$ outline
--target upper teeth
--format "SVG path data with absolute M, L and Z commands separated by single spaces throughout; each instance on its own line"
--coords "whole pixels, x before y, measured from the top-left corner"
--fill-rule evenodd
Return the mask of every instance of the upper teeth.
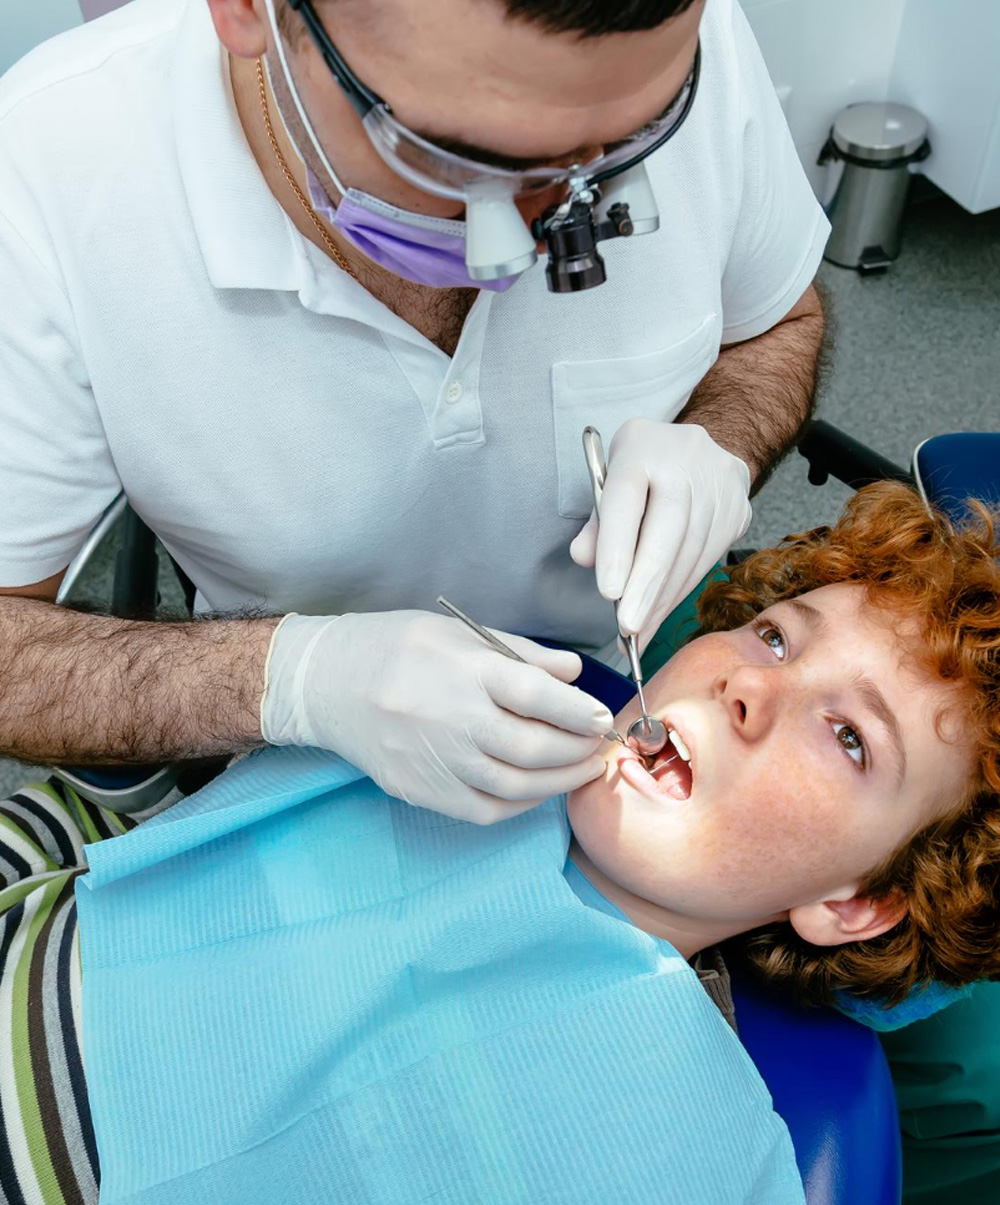
M 668 729 L 668 739 L 681 757 L 686 762 L 691 762 L 691 754 L 683 740 L 676 731 L 672 729 Z

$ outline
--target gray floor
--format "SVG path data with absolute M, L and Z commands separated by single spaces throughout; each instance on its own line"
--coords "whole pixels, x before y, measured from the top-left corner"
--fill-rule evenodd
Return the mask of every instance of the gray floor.
M 947 432 L 1000 430 L 1000 209 L 974 217 L 939 195 L 911 206 L 907 216 L 902 255 L 885 275 L 866 277 L 824 262 L 819 276 L 831 295 L 835 331 L 829 378 L 820 400 L 817 414 L 902 466 L 908 468 L 914 447 L 926 437 Z M 830 521 L 850 492 L 834 480 L 819 489 L 808 484 L 805 459 L 793 452 L 755 499 L 755 517 L 744 544 L 761 547 L 789 533 Z
M 910 205 L 902 256 L 886 275 L 866 278 L 825 263 L 820 274 L 831 295 L 836 329 L 829 380 L 821 398 L 819 414 L 899 464 L 907 467 L 914 447 L 929 435 L 953 431 L 1000 430 L 1000 209 L 974 218 L 945 198 L 933 197 Z M 789 533 L 832 520 L 850 491 L 835 481 L 819 489 L 808 484 L 805 461 L 793 452 L 755 499 L 755 517 L 743 545 L 761 547 Z M 107 597 L 114 549 L 110 547 L 81 585 L 79 597 L 99 600 Z M 0 758 L 0 798 L 40 772 Z M 161 573 L 172 606 L 178 602 L 169 571 Z

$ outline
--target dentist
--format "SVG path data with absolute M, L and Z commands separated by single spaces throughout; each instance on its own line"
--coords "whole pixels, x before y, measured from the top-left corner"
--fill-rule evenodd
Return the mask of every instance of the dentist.
M 435 0 L 134 0 L 117 13 L 40 47 L 0 80 L 0 621 L 0 751 L 43 762 L 138 762 L 216 756 L 267 743 L 316 745 L 338 751 L 399 798 L 485 824 L 596 778 L 609 714 L 573 685 L 580 659 L 510 634 L 554 638 L 594 653 L 615 643 L 611 598 L 641 644 L 748 526 L 751 495 L 794 441 L 810 411 L 824 318 L 812 281 L 827 235 L 752 36 L 735 0 Z M 122 490 L 199 589 L 195 622 L 140 624 L 53 607 L 65 569 L 103 509 Z M 593 423 L 611 444 L 599 535 L 592 518 L 579 434 Z M 505 635 L 530 664 L 504 659 L 433 607 L 441 592 Z

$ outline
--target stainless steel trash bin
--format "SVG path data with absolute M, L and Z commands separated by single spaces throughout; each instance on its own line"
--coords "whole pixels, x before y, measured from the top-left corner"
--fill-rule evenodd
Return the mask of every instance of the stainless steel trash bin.
M 930 152 L 927 120 L 913 108 L 894 103 L 862 103 L 849 106 L 836 118 L 818 163 L 841 162 L 842 174 L 826 210 L 833 228 L 823 257 L 836 264 L 866 272 L 885 270 L 899 253 L 901 220 L 910 179 L 909 164 L 925 159 Z

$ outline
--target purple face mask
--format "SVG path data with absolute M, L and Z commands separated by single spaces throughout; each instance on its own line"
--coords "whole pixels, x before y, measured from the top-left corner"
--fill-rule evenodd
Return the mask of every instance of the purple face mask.
M 394 274 L 419 284 L 440 288 L 483 288 L 498 292 L 506 291 L 519 277 L 514 276 L 488 281 L 475 281 L 469 276 L 466 266 L 466 224 L 462 221 L 437 218 L 404 210 L 353 188 L 346 189 L 339 206 L 335 206 L 313 173 L 307 171 L 310 199 L 314 210 L 368 257 Z

